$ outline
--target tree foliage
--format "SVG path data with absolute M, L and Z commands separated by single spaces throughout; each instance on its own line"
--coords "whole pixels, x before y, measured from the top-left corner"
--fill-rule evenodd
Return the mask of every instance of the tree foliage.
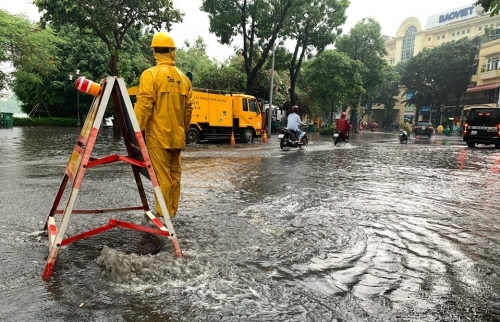
M 315 50 L 322 53 L 326 46 L 334 43 L 336 37 L 343 31 L 339 27 L 344 24 L 346 19 L 345 12 L 349 4 L 349 0 L 318 0 L 310 1 L 306 0 L 296 2 L 290 11 L 290 18 L 288 19 L 283 32 L 284 36 L 295 43 L 294 50 L 288 66 L 290 75 L 290 84 L 289 91 L 291 106 L 296 104 L 295 89 L 298 76 L 300 72 L 303 60 Z
M 172 23 L 181 22 L 183 14 L 174 8 L 171 0 L 45 0 L 33 0 L 42 15 L 41 20 L 43 24 L 49 23 L 56 29 L 69 24 L 76 24 L 82 33 L 90 33 L 103 41 L 109 53 L 109 73 L 114 76 L 121 76 L 119 68 L 119 61 L 123 48 L 124 40 L 130 28 L 139 29 L 146 24 L 157 30 L 164 29 L 170 30 Z M 115 137 L 121 137 L 120 125 L 117 121 L 113 129 Z
M 366 70 L 363 74 L 363 86 L 366 90 L 366 94 L 365 100 L 373 100 L 377 97 L 376 87 L 383 81 L 385 75 L 383 71 L 387 64 L 386 60 L 383 57 L 388 54 L 385 49 L 385 45 L 384 40 L 381 35 L 381 29 L 380 24 L 371 18 L 364 18 L 351 29 L 347 35 L 340 37 L 336 44 L 336 48 L 340 51 L 346 53 L 351 59 L 358 60 L 366 66 Z
M 336 50 L 327 50 L 322 53 L 317 55 L 310 63 L 307 70 L 309 87 L 308 92 L 319 101 L 324 112 L 335 112 L 346 106 L 349 98 L 366 93 L 364 92 L 362 75 L 366 72 L 365 66 L 359 61 L 351 59 L 347 54 Z
M 457 41 L 453 41 L 445 43 L 440 46 L 424 50 L 402 65 L 401 74 L 401 84 L 414 94 L 410 102 L 416 105 L 417 109 L 417 116 L 420 107 L 427 106 L 434 107 L 437 111 L 436 118 L 439 119 L 441 115 L 441 107 L 446 104 L 458 106 L 461 98 L 470 82 L 472 64 L 477 50 L 469 39 L 464 38 Z
M 16 15 L 12 15 L 5 11 L 0 9 L 0 62 L 13 67 L 15 71 L 11 74 L 8 69 L 0 70 L 0 89 L 8 88 L 12 83 L 12 75 L 16 77 L 18 83 L 24 80 L 28 80 L 35 84 L 39 87 L 43 86 L 42 81 L 43 76 L 54 72 L 60 62 L 57 57 L 57 49 L 56 45 L 57 40 L 50 29 L 44 30 L 40 29 L 38 25 L 31 22 L 24 16 Z M 34 87 L 34 95 L 38 92 Z
M 118 67 L 118 61 L 127 32 L 132 27 L 139 28 L 146 24 L 157 30 L 165 29 L 170 30 L 172 23 L 182 22 L 182 13 L 172 7 L 172 0 L 88 0 L 84 1 L 78 0 L 34 0 L 35 4 L 42 13 L 41 22 L 48 23 L 57 28 L 70 24 L 74 24 L 79 27 L 82 33 L 89 32 L 103 41 L 110 55 L 109 72 L 115 76 L 121 76 Z
M 246 93 L 252 93 L 255 80 L 259 71 L 266 62 L 274 44 L 283 28 L 284 24 L 294 0 L 235 0 L 231 1 L 209 0 L 203 0 L 203 4 L 201 9 L 209 14 L 210 24 L 210 31 L 218 37 L 220 43 L 230 45 L 236 37 L 242 36 L 242 46 L 238 51 L 244 59 L 244 68 L 246 75 Z
M 387 65 L 386 61 L 383 57 L 387 54 L 384 41 L 382 37 L 380 24 L 372 18 L 364 18 L 353 27 L 347 35 L 340 37 L 336 44 L 336 48 L 340 51 L 346 53 L 351 59 L 359 61 L 366 67 L 362 75 L 364 92 L 366 93 L 362 96 L 354 97 L 349 97 L 349 104 L 352 108 L 351 118 L 351 122 L 354 122 L 355 115 L 359 112 L 358 105 L 363 106 L 376 100 L 379 93 L 377 89 L 381 83 L 387 80 L 383 78 L 389 74 L 384 72 Z
M 498 15 L 500 8 L 500 0 L 479 0 L 474 4 L 477 6 L 481 6 L 483 7 L 485 11 L 490 13 L 490 16 L 493 16 Z

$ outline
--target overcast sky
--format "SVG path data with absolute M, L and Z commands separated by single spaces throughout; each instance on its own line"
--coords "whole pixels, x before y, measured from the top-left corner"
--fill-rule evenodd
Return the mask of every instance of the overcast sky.
M 427 22 L 427 17 L 473 4 L 475 0 L 352 0 L 347 12 L 347 20 L 343 28 L 345 34 L 351 27 L 364 18 L 371 17 L 380 23 L 383 35 L 394 36 L 401 23 L 407 18 L 413 16 L 417 17 L 424 28 Z M 221 61 L 231 56 L 234 51 L 231 47 L 218 44 L 216 37 L 208 32 L 209 22 L 207 14 L 199 10 L 203 0 L 173 0 L 174 6 L 185 13 L 184 22 L 173 26 L 171 33 L 178 47 L 182 47 L 185 39 L 192 43 L 198 36 L 202 36 L 208 46 L 207 51 L 208 55 Z M 0 7 L 12 13 L 25 13 L 33 20 L 38 20 L 38 12 L 36 6 L 32 5 L 32 0 L 0 0 Z

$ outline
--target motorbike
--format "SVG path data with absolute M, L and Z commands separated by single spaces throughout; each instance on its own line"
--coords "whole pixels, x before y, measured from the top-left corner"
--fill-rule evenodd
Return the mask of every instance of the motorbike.
M 408 142 L 408 136 L 407 131 L 403 130 L 400 130 L 398 136 L 399 136 L 399 140 L 401 144 L 407 144 Z
M 339 139 L 339 135 L 340 131 L 336 130 L 335 129 L 333 136 L 333 141 L 335 145 L 337 145 L 339 144 L 341 139 Z M 349 132 L 350 134 L 349 130 L 344 136 L 344 139 L 341 141 L 344 143 L 348 143 L 349 137 Z
M 278 137 L 280 140 L 280 147 L 281 149 L 288 148 L 295 148 L 304 149 L 307 147 L 308 143 L 307 133 L 304 133 L 304 135 L 302 138 L 302 144 L 298 144 L 298 138 L 295 133 L 287 128 L 282 128 Z

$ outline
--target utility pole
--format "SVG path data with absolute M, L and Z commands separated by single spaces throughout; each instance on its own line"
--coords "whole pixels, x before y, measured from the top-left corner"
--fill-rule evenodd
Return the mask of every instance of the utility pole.
M 271 135 L 271 131 L 272 125 L 271 127 L 272 117 L 272 104 L 273 92 L 274 72 L 275 50 L 275 45 L 273 42 L 272 57 L 272 67 L 271 72 L 270 91 L 269 106 L 268 110 L 267 121 L 268 124 L 267 135 L 269 138 Z

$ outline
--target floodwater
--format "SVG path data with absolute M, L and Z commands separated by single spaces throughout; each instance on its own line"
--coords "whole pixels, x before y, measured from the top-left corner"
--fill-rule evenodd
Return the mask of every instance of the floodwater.
M 268 144 L 202 144 L 188 147 L 184 153 L 181 207 L 173 222 L 184 256 L 175 259 L 170 241 L 165 240 L 159 253 L 139 255 L 107 245 L 108 239 L 79 241 L 63 248 L 58 255 L 53 277 L 47 282 L 41 278 L 48 252 L 48 239 L 43 233 L 43 227 L 59 187 L 78 133 L 75 128 L 35 127 L 0 130 L 0 258 L 2 265 L 0 280 L 0 320 L 5 321 L 452 321 L 500 321 L 500 223 L 500 150 L 487 146 L 471 149 L 458 137 L 435 136 L 431 139 L 412 139 L 408 145 L 399 144 L 396 132 L 352 134 L 350 144 L 335 148 L 329 138 L 310 133 L 310 146 L 304 150 L 280 151 L 277 135 L 271 136 Z M 88 169 L 75 207 L 81 209 L 139 206 L 140 201 L 129 165 L 117 163 Z M 105 224 L 109 217 L 145 224 L 141 212 L 126 212 L 102 215 L 72 215 L 66 234 L 71 235 Z M 92 156 L 99 157 L 123 151 L 123 143 L 112 139 L 112 130 L 103 129 Z M 138 232 L 116 231 L 114 244 L 141 248 Z M 144 180 L 148 198 L 153 206 L 152 190 L 148 181 Z

